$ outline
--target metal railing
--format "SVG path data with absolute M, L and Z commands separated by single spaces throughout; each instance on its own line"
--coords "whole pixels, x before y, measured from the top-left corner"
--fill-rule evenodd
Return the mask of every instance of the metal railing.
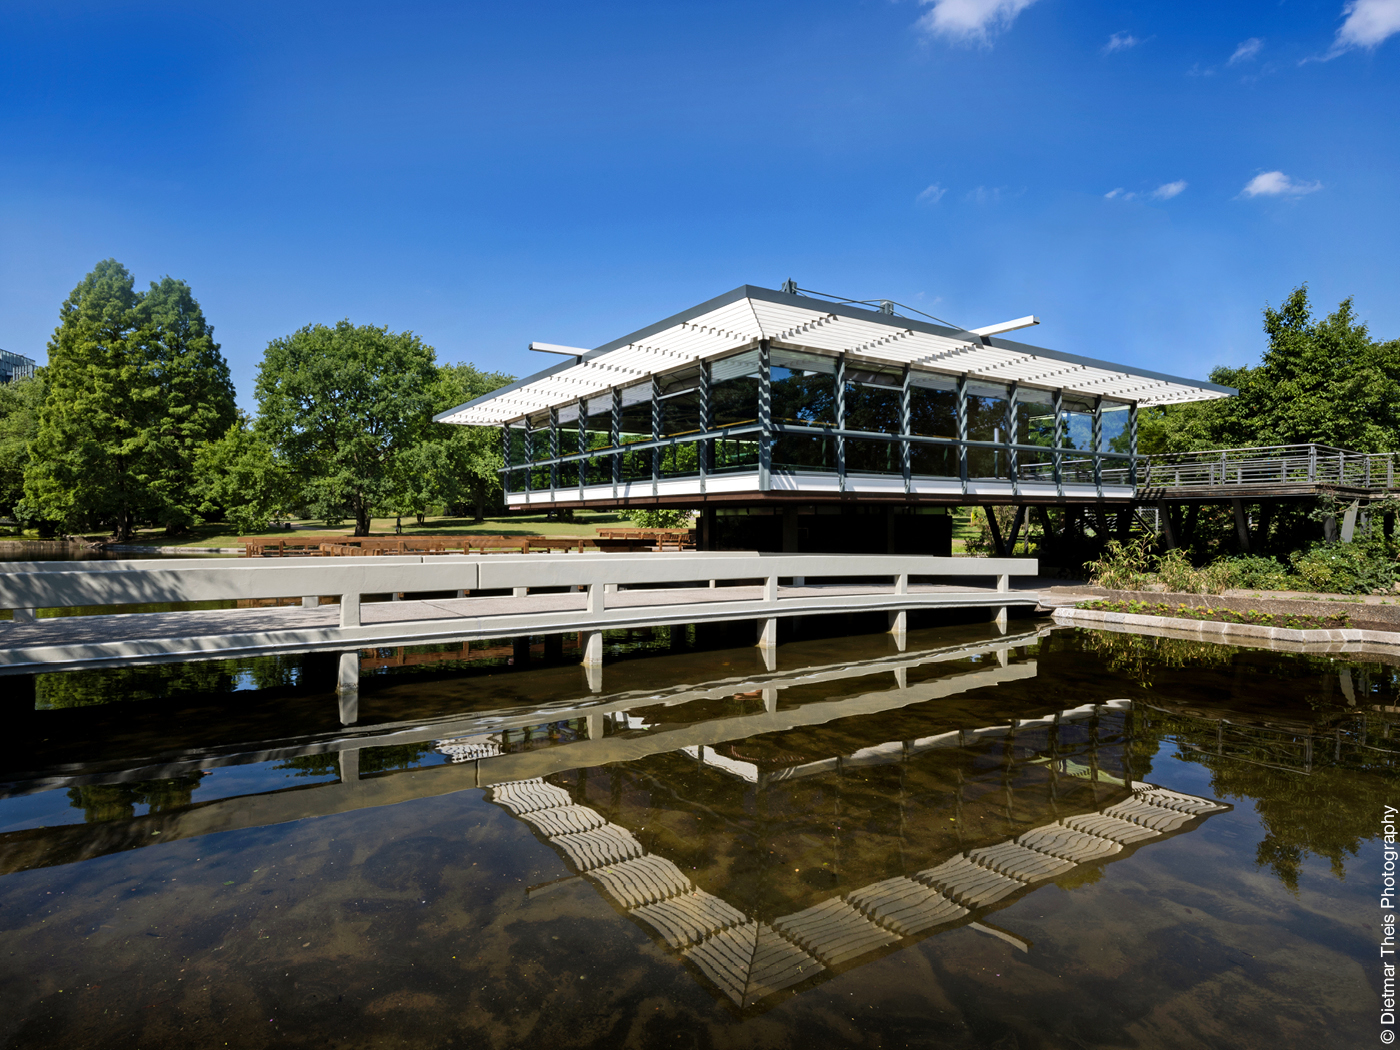
M 1362 453 L 1313 443 L 1138 456 L 1136 467 L 1137 489 L 1259 488 L 1294 485 L 1333 486 L 1380 491 L 1396 488 L 1396 453 Z M 1060 477 L 1064 483 L 1095 483 L 1093 459 L 1081 456 L 1065 457 L 1060 464 Z M 1103 485 L 1128 485 L 1132 479 L 1129 468 L 1103 464 L 1098 475 Z M 1054 465 L 1048 462 L 1023 466 L 1018 474 L 1022 480 L 1046 481 L 1054 477 Z

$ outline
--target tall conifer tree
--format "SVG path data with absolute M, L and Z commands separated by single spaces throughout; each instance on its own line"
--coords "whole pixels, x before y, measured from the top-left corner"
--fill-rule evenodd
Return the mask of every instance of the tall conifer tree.
M 70 529 L 109 525 L 117 538 L 128 539 L 139 523 L 150 522 L 177 531 L 193 520 L 192 471 L 196 446 L 221 435 L 235 419 L 234 395 L 227 365 L 187 284 L 168 278 L 137 294 L 131 274 L 114 259 L 103 261 L 77 286 L 60 309 L 60 323 L 49 343 L 48 386 L 25 478 L 26 510 Z

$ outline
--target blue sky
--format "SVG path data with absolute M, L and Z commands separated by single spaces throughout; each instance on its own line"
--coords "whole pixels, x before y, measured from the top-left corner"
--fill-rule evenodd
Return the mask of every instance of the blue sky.
M 1060 349 L 1202 378 L 1214 365 L 1258 360 L 1261 308 L 1306 281 L 1323 309 L 1351 294 L 1377 337 L 1399 337 L 1400 0 L 1237 0 L 1231 4 L 1054 0 L 855 0 L 797 3 L 188 4 L 0 3 L 0 347 L 40 358 L 64 296 L 100 258 L 117 257 L 143 283 L 167 274 L 189 281 L 221 341 L 246 407 L 265 343 L 304 324 L 349 319 L 416 331 L 446 359 L 522 374 L 551 362 L 523 350 L 530 339 L 592 347 L 745 282 L 776 288 L 782 281 L 853 297 L 889 297 L 970 328 L 1035 312 L 1044 322 L 1029 339 Z

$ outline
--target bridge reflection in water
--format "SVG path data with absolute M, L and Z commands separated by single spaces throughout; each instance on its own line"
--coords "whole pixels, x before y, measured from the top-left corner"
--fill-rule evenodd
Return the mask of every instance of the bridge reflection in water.
M 1038 665 L 1032 653 L 1046 631 L 1032 631 L 868 658 L 723 677 L 712 681 L 488 711 L 416 724 L 362 725 L 334 737 L 222 747 L 221 753 L 131 760 L 103 771 L 39 770 L 9 780 L 11 794 L 67 787 L 78 805 L 97 789 L 162 781 L 193 783 L 209 770 L 280 761 L 321 777 L 290 789 L 198 801 L 198 789 L 142 815 L 88 809 L 92 823 L 31 828 L 0 835 L 0 872 L 62 864 L 179 839 L 480 789 L 554 850 L 573 874 L 527 890 L 535 898 L 581 878 L 672 953 L 722 1002 L 742 1014 L 758 1013 L 833 976 L 945 931 L 968 926 L 1027 950 L 1030 942 L 988 918 L 1046 883 L 1074 884 L 1146 845 L 1186 832 L 1227 805 L 1142 782 L 1132 767 L 1134 702 L 1124 699 L 1057 710 L 1050 703 L 1000 719 L 969 699 L 1034 682 Z M 361 767 L 383 770 L 376 752 L 408 744 L 439 764 L 361 776 Z

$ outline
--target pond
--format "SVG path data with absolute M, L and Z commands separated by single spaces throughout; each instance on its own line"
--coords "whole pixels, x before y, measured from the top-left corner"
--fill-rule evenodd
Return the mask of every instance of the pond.
M 40 676 L 34 710 L 13 710 L 0 777 L 0 1046 L 27 1047 L 1246 1047 L 1371 1045 L 1381 1035 L 1383 822 L 1399 757 L 1400 673 L 1381 658 L 1305 656 L 1012 621 L 1006 635 L 987 624 L 913 630 L 903 652 L 884 634 L 796 638 L 767 667 L 746 625 L 609 634 L 609 664 L 590 686 L 570 646 L 539 640 L 362 653 L 358 722 L 346 727 L 315 658 L 281 657 Z

